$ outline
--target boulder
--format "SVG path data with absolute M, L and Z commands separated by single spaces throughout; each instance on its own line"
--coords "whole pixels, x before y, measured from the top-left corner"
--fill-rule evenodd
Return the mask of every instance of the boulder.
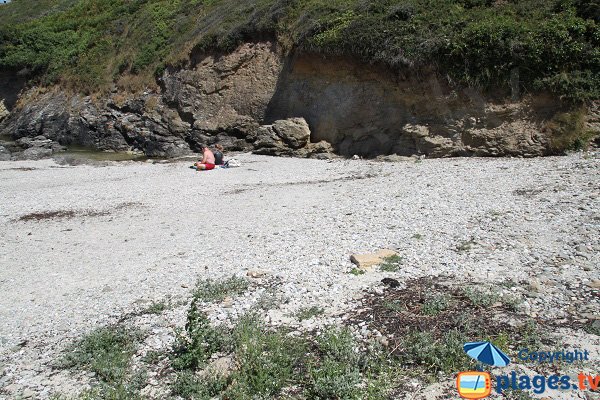
M 316 143 L 308 143 L 307 147 L 310 149 L 312 154 L 326 154 L 330 155 L 333 154 L 334 149 L 333 148 L 330 143 L 327 142 L 323 140 Z
M 311 134 L 307 122 L 302 118 L 292 118 L 284 120 L 277 120 L 271 125 L 265 125 L 259 126 L 256 130 L 256 138 L 252 144 L 255 154 L 279 156 L 311 157 L 321 159 L 329 159 L 333 157 L 333 147 L 326 141 L 322 140 L 316 143 L 310 143 Z
M 26 149 L 20 154 L 19 158 L 24 159 L 30 159 L 35 160 L 43 158 L 46 158 L 51 156 L 53 152 L 51 148 L 39 147 L 31 147 Z
M 11 155 L 9 151 L 3 146 L 0 146 L 0 161 L 8 161 L 11 159 Z
M 24 137 L 17 140 L 16 143 L 21 147 L 26 149 L 34 147 L 45 148 L 51 148 L 54 142 L 41 135 L 32 138 L 28 137 Z
M 284 120 L 278 120 L 274 122 L 272 126 L 274 131 L 284 143 L 293 149 L 298 149 L 306 146 L 309 142 L 311 133 L 308 125 L 304 118 L 291 118 Z

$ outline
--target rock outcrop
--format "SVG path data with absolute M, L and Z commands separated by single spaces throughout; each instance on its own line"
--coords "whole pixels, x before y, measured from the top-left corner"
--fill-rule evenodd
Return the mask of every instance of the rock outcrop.
M 69 95 L 56 88 L 43 90 L 36 88 L 23 92 L 18 103 L 14 92 L 5 90 L 1 95 L 10 100 L 10 107 L 0 106 L 0 134 L 11 136 L 16 143 L 9 145 L 3 142 L 0 157 L 43 157 L 73 145 L 84 146 L 92 149 L 117 151 L 136 150 L 152 157 L 177 157 L 198 151 L 202 145 L 222 144 L 228 150 L 254 151 L 260 154 L 327 158 L 332 154 L 370 156 L 382 155 L 443 157 L 452 156 L 537 156 L 557 153 L 555 119 L 569 112 L 558 100 L 547 96 L 530 96 L 518 102 L 499 100 L 467 88 L 457 88 L 433 74 L 418 76 L 408 71 L 402 74 L 388 69 L 342 58 L 325 58 L 311 54 L 283 55 L 272 42 L 244 44 L 231 54 L 208 55 L 192 54 L 188 64 L 178 68 L 168 68 L 159 79 L 159 88 L 134 94 L 116 91 L 99 98 Z M 593 131 L 600 131 L 595 113 L 590 112 L 587 125 Z M 47 142 L 19 140 L 40 137 Z M 560 132 L 570 129 L 561 126 Z
M 341 57 L 325 57 L 304 54 L 294 57 L 283 72 L 269 109 L 267 119 L 278 119 L 302 115 L 311 127 L 314 140 L 325 140 L 333 145 L 337 152 L 346 155 L 374 156 L 384 154 L 396 154 L 402 156 L 418 154 L 430 157 L 463 156 L 539 156 L 551 153 L 551 132 L 544 132 L 545 125 L 558 113 L 566 111 L 559 100 L 543 95 L 531 96 L 515 102 L 501 96 L 501 100 L 468 88 L 455 87 L 434 74 L 418 76 L 409 72 L 399 73 L 383 67 L 368 65 Z
M 282 68 L 282 58 L 272 43 L 243 44 L 235 53 L 227 55 L 201 57 L 193 54 L 188 68 L 166 71 L 160 79 L 162 100 L 173 109 L 186 124 L 189 131 L 189 141 L 193 148 L 197 149 L 198 145 L 220 143 L 227 148 L 238 150 L 247 150 L 253 148 L 248 143 L 255 139 L 259 125 L 264 120 L 268 105 L 276 89 L 277 80 Z
M 291 156 L 314 156 L 319 158 L 324 155 L 331 154 L 333 150 L 330 144 L 325 141 L 314 143 L 310 143 L 311 135 L 310 129 L 304 118 L 292 118 L 285 120 L 277 120 L 273 124 L 260 126 L 258 129 L 258 136 L 254 143 L 255 153 L 267 155 L 282 156 L 286 155 Z
M 4 99 L 0 99 L 0 122 L 4 119 L 10 114 L 6 107 L 4 103 Z

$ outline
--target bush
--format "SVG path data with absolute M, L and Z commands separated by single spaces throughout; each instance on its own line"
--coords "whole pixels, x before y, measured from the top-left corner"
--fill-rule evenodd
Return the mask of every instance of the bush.
M 194 298 L 201 301 L 222 301 L 228 296 L 241 294 L 247 290 L 249 286 L 248 280 L 240 277 L 232 276 L 233 277 L 218 281 L 213 281 L 209 279 L 205 280 L 199 280 L 196 286 L 196 288 L 193 294 Z
M 177 370 L 196 370 L 206 365 L 206 363 L 213 354 L 225 348 L 228 338 L 225 330 L 211 326 L 210 322 L 205 313 L 199 310 L 198 305 L 198 300 L 194 299 L 188 311 L 187 320 L 184 332 L 179 332 L 173 347 L 172 364 L 173 368 Z
M 60 82 L 69 83 L 80 89 L 96 90 L 114 81 L 122 74 L 135 73 L 151 79 L 168 64 L 188 59 L 187 51 L 231 51 L 242 42 L 275 37 L 287 48 L 296 48 L 328 54 L 342 54 L 395 67 L 428 68 L 432 66 L 455 82 L 487 88 L 509 88 L 514 70 L 519 72 L 521 90 L 548 90 L 570 101 L 585 101 L 598 98 L 600 62 L 600 5 L 598 1 L 572 0 L 493 1 L 489 0 L 311 0 L 304 1 L 280 0 L 154 0 L 136 1 L 114 0 L 63 0 L 58 3 L 45 0 L 33 11 L 16 1 L 0 8 L 0 69 L 28 69 L 45 83 Z
M 457 330 L 452 330 L 445 333 L 441 338 L 437 339 L 429 332 L 414 331 L 402 338 L 400 347 L 402 351 L 401 361 L 407 364 L 418 365 L 423 367 L 430 372 L 440 372 L 451 373 L 455 371 L 466 370 L 470 367 L 470 359 L 467 357 L 462 348 L 463 344 L 468 341 L 467 337 L 461 332 Z
M 259 398 L 269 398 L 278 394 L 283 387 L 292 382 L 295 377 L 297 369 L 304 359 L 305 348 L 303 341 L 285 335 L 284 331 L 271 331 L 258 322 L 257 318 L 253 316 L 242 318 L 233 333 L 237 368 L 232 380 L 234 384 L 228 389 L 228 398 L 238 399 Z
M 317 338 L 317 347 L 320 357 L 319 361 L 309 367 L 309 386 L 307 390 L 308 398 L 321 399 L 356 399 L 360 398 L 361 391 L 358 385 L 361 383 L 361 373 L 360 366 L 361 358 L 357 350 L 357 344 L 348 330 L 329 329 Z
M 122 381 L 126 374 L 129 365 L 130 359 L 140 338 L 140 332 L 129 330 L 120 326 L 110 326 L 97 329 L 87 335 L 68 349 L 66 354 L 58 365 L 63 368 L 83 368 L 95 373 L 103 382 L 118 382 Z

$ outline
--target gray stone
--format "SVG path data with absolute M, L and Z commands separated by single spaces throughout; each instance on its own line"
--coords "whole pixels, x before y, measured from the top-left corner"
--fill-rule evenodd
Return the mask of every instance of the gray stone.
M 24 150 L 21 154 L 21 158 L 26 159 L 32 159 L 34 160 L 49 157 L 51 156 L 53 152 L 51 148 L 37 147 L 31 147 Z
M 600 289 L 600 280 L 594 280 L 588 284 L 589 287 L 593 289 Z
M 11 155 L 7 148 L 3 146 L 0 146 L 0 161 L 8 161 L 11 159 Z
M 258 270 L 248 270 L 246 274 L 248 277 L 253 278 L 261 278 L 266 276 L 267 274 L 267 272 L 266 271 Z

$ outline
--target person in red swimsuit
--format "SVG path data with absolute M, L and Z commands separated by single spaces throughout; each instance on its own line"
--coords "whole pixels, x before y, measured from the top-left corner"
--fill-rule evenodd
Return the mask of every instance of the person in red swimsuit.
M 211 170 L 215 168 L 215 157 L 212 151 L 207 147 L 203 146 L 202 149 L 203 156 L 202 160 L 196 163 L 195 164 L 197 170 Z

